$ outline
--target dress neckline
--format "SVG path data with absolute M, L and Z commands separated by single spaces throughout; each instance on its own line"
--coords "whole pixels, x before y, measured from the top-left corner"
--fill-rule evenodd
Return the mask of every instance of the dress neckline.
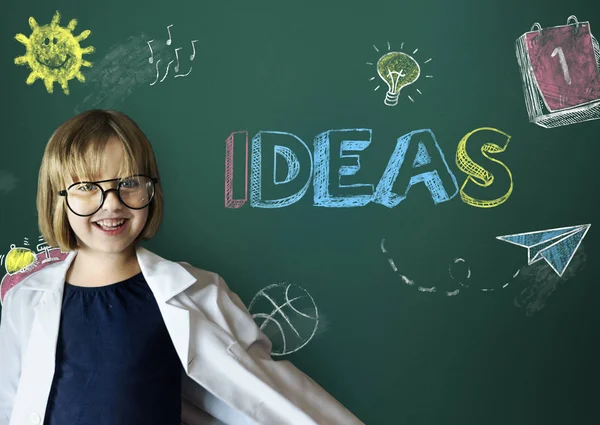
M 123 285 L 124 284 L 137 280 L 141 278 L 143 279 L 143 275 L 141 271 L 140 272 L 126 279 L 120 281 L 105 285 L 101 286 L 97 286 L 91 287 L 75 285 L 65 281 L 65 286 L 72 290 L 75 290 L 89 292 L 94 292 L 110 290 Z

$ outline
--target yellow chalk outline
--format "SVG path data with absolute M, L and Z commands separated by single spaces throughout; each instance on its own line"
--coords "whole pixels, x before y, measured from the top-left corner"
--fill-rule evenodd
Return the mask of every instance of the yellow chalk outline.
M 495 207 L 505 202 L 510 196 L 513 190 L 513 183 L 512 174 L 509 169 L 504 163 L 489 156 L 488 153 L 492 154 L 504 152 L 512 136 L 500 130 L 490 127 L 483 127 L 474 130 L 466 134 L 459 142 L 456 153 L 456 163 L 459 169 L 468 175 L 460 189 L 460 194 L 462 201 L 469 205 L 481 208 L 490 208 Z M 494 182 L 494 175 L 473 161 L 466 152 L 466 143 L 472 134 L 484 130 L 492 131 L 507 137 L 506 143 L 502 147 L 492 142 L 485 143 L 481 148 L 481 153 L 489 160 L 499 164 L 507 171 L 510 181 L 510 185 L 508 191 L 500 197 L 492 200 L 482 200 L 474 198 L 466 194 L 464 190 L 468 182 L 471 181 L 481 187 L 488 187 Z M 481 184 L 477 179 L 481 179 Z

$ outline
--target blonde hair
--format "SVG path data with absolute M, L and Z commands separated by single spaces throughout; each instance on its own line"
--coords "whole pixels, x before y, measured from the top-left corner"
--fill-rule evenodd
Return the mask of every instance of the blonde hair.
M 68 220 L 65 196 L 59 196 L 58 192 L 66 188 L 66 176 L 77 177 L 81 180 L 92 181 L 100 174 L 104 149 L 109 139 L 115 137 L 123 143 L 124 159 L 119 169 L 119 178 L 137 174 L 145 174 L 158 179 L 159 183 L 155 185 L 155 195 L 149 206 L 148 218 L 145 226 L 134 242 L 151 239 L 157 232 L 163 218 L 163 196 L 158 169 L 152 147 L 145 135 L 133 120 L 121 112 L 110 110 L 91 110 L 82 113 L 68 120 L 58 127 L 50 138 L 44 152 L 39 172 L 37 197 L 38 223 L 40 232 L 47 244 L 52 247 L 58 246 L 63 253 L 77 249 L 77 240 Z

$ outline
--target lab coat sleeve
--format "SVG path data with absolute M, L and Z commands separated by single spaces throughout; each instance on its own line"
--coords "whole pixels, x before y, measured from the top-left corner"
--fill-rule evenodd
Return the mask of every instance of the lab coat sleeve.
M 13 302 L 12 298 L 17 288 L 13 288 L 7 292 L 3 301 L 0 323 L 0 425 L 7 425 L 9 424 L 20 376 L 21 362 L 21 358 L 19 342 L 16 325 L 14 321 Z
M 182 397 L 182 414 L 181 425 L 225 425 L 224 423 L 215 418 L 211 416 L 206 412 L 191 401 L 184 397 Z
M 279 392 L 291 403 L 312 420 L 315 424 L 324 425 L 365 425 L 361 421 L 313 380 L 293 365 L 289 360 L 272 360 L 271 355 L 272 343 L 256 324 L 248 310 L 238 295 L 231 291 L 224 280 L 219 276 L 219 289 L 222 293 L 219 297 L 221 305 L 226 308 L 233 318 L 232 328 L 238 331 L 236 337 L 245 350 L 260 369 L 264 377 L 274 384 Z

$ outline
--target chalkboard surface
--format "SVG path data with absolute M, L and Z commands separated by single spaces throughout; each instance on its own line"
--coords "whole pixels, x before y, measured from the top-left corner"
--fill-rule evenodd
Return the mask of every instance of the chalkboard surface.
M 86 109 L 109 108 L 123 111 L 137 121 L 153 144 L 161 175 L 166 211 L 160 233 L 144 245 L 158 255 L 221 273 L 274 343 L 273 356 L 288 359 L 318 382 L 367 424 L 452 425 L 599 424 L 600 346 L 597 342 L 600 322 L 597 175 L 600 121 L 597 30 L 600 26 L 600 7 L 591 0 L 557 3 L 538 1 L 347 1 L 343 2 L 231 1 L 8 1 L 0 31 L 2 114 L 2 148 L 0 158 L 0 256 L 6 277 L 20 271 L 9 268 L 16 249 L 46 256 L 50 249 L 39 237 L 35 202 L 39 164 L 49 135 L 64 120 Z M 40 57 L 42 49 L 56 49 Z

